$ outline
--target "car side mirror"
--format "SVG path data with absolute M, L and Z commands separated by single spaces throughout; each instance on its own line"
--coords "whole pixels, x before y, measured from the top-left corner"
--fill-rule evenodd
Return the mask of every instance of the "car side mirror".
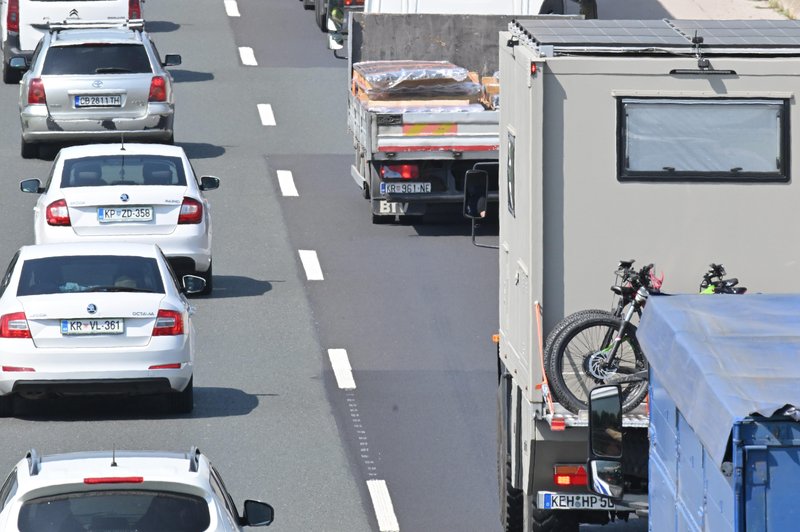
M 180 54 L 166 54 L 163 62 L 161 66 L 177 66 L 182 64 L 182 59 Z
M 243 524 L 246 526 L 268 526 L 274 521 L 274 510 L 272 506 L 264 502 L 252 500 L 247 500 L 244 502 L 243 519 Z
M 201 277 L 193 275 L 184 275 L 182 278 L 183 291 L 187 294 L 194 294 L 202 292 L 205 288 L 206 284 L 206 280 Z
M 16 70 L 28 70 L 29 67 L 27 59 L 25 57 L 18 56 L 12 57 L 9 61 L 9 67 Z
M 479 219 L 486 217 L 486 211 L 488 192 L 488 173 L 484 170 L 474 170 L 468 170 L 465 174 L 463 212 L 464 216 L 471 219 Z
M 22 192 L 31 193 L 42 193 L 46 190 L 41 186 L 41 180 L 34 178 L 32 179 L 27 179 L 20 181 L 19 187 Z
M 590 391 L 589 404 L 589 460 L 587 469 L 589 489 L 596 494 L 617 499 L 621 498 L 624 493 L 624 484 L 622 470 L 622 457 L 623 435 L 621 393 L 619 385 L 599 386 Z
M 214 190 L 219 189 L 220 181 L 218 177 L 210 176 L 202 176 L 199 189 L 203 191 Z

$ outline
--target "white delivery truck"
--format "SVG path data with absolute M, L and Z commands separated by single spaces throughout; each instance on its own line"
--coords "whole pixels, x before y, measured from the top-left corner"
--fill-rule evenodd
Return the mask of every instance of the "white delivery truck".
M 647 495 L 647 411 L 642 407 L 624 416 L 623 468 L 626 504 L 618 504 L 586 490 L 587 411 L 569 412 L 552 399 L 543 367 L 544 338 L 564 316 L 583 309 L 603 308 L 610 300 L 611 272 L 621 257 L 655 263 L 665 275 L 664 291 L 696 293 L 701 276 L 710 262 L 723 262 L 756 292 L 786 292 L 800 273 L 794 243 L 800 239 L 800 184 L 800 146 L 790 133 L 799 123 L 797 76 L 800 72 L 800 21 L 702 21 L 528 20 L 512 22 L 499 36 L 501 89 L 499 213 L 498 460 L 503 527 L 507 531 L 576 531 L 580 523 L 604 523 L 636 512 L 635 495 Z M 597 354 L 591 347 L 575 352 L 574 376 L 589 390 L 605 381 L 589 377 L 584 362 Z M 478 171 L 467 176 L 467 189 L 477 182 L 483 197 L 489 178 Z M 750 296 L 709 295 L 705 298 L 746 298 Z

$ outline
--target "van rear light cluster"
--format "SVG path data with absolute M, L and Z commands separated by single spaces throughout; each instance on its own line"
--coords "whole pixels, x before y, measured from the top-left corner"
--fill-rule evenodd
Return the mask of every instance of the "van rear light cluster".
M 158 312 L 155 324 L 153 329 L 152 336 L 167 336 L 182 335 L 184 331 L 183 320 L 181 312 L 170 310 L 160 309 Z
M 28 104 L 47 104 L 45 89 L 41 78 L 34 78 L 29 82 L 28 91 Z
M 167 83 L 165 77 L 161 76 L 154 76 L 151 81 L 148 99 L 149 102 L 165 102 L 167 98 Z
M 203 218 L 203 208 L 202 203 L 192 198 L 184 197 L 180 210 L 178 221 L 178 224 L 197 224 L 201 222 Z
M 17 312 L 0 316 L 0 337 L 5 338 L 31 338 L 26 316 L 24 312 Z
M 6 27 L 8 32 L 19 32 L 19 0 L 8 0 Z
M 381 166 L 380 173 L 382 179 L 415 179 L 419 178 L 419 167 L 414 164 L 397 164 L 395 165 L 387 165 Z
M 579 464 L 575 465 L 554 465 L 553 480 L 557 486 L 586 486 L 588 483 L 587 473 L 584 465 Z
M 46 208 L 46 220 L 49 226 L 70 226 L 71 224 L 68 207 L 64 198 L 50 203 Z
M 141 5 L 140 0 L 129 0 L 128 5 L 128 19 L 142 19 L 141 10 Z

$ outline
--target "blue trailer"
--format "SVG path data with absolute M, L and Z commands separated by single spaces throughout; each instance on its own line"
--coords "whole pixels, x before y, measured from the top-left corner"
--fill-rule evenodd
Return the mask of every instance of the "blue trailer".
M 650 398 L 648 507 L 650 531 L 727 532 L 787 532 L 800 530 L 800 506 L 795 499 L 800 490 L 800 415 L 794 406 L 800 406 L 800 295 L 684 296 L 651 298 L 636 335 L 650 364 Z M 590 488 L 597 493 L 611 494 L 624 501 L 624 483 L 616 463 L 622 457 L 609 434 L 616 435 L 618 419 L 616 386 L 593 389 L 593 404 L 590 410 Z

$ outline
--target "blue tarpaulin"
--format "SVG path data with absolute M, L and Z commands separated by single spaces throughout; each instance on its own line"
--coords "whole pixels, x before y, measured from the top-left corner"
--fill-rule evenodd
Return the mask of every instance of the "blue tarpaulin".
M 636 335 L 652 369 L 717 465 L 721 465 L 734 421 L 755 414 L 770 416 L 787 404 L 800 407 L 800 295 L 690 295 L 650 297 Z

